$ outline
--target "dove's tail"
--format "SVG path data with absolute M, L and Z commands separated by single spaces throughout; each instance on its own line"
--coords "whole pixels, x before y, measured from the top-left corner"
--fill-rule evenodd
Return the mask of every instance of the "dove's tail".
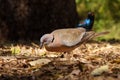
M 108 34 L 110 32 L 106 31 L 105 32 L 101 32 L 97 33 L 94 34 L 94 37 L 97 37 Z
M 86 32 L 86 33 L 81 41 L 81 42 L 85 42 L 96 37 L 97 37 L 110 33 L 108 31 L 102 32 L 97 33 L 93 31 L 88 31 L 90 32 Z

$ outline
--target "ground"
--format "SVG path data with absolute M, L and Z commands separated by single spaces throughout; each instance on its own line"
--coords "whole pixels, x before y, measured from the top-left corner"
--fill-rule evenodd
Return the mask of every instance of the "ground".
M 120 80 L 120 42 L 115 41 L 109 42 L 104 41 L 102 42 L 90 41 L 92 42 L 89 42 L 84 45 L 82 45 L 69 53 L 63 53 L 49 52 L 44 49 L 40 49 L 38 45 L 35 43 L 26 44 L 22 43 L 11 43 L 1 44 L 0 47 L 0 80 L 45 80 Z

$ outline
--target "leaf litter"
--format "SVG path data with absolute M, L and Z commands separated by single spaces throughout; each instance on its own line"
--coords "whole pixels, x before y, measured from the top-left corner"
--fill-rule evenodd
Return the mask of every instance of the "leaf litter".
M 120 80 L 120 44 L 119 42 L 114 44 L 112 42 L 112 44 L 108 42 L 90 42 L 83 45 L 82 45 L 71 52 L 70 54 L 66 55 L 66 53 L 50 52 L 49 52 L 44 49 L 46 48 L 40 49 L 38 45 L 34 43 L 28 44 L 30 45 L 24 44 L 17 44 L 15 45 L 11 43 L 8 45 L 5 44 L 0 46 L 0 79 L 5 79 L 20 80 L 22 79 L 29 80 Z

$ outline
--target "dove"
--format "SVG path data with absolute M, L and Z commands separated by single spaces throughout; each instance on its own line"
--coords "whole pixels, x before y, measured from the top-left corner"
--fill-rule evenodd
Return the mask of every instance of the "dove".
M 52 32 L 48 34 L 44 34 L 40 39 L 40 48 L 44 47 L 42 46 L 44 45 L 47 51 L 54 52 L 68 52 L 73 50 L 78 47 L 83 43 L 89 40 L 94 37 L 105 33 L 96 33 L 93 31 L 86 32 L 86 29 L 81 27 L 79 28 L 75 28 L 59 29 L 55 30 Z

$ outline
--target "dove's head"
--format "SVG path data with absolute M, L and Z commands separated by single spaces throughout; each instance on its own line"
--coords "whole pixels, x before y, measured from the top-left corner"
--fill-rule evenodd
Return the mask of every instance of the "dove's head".
M 43 45 L 47 45 L 53 42 L 54 38 L 55 37 L 51 34 L 47 34 L 43 35 L 40 39 L 40 48 L 44 47 L 43 46 Z

